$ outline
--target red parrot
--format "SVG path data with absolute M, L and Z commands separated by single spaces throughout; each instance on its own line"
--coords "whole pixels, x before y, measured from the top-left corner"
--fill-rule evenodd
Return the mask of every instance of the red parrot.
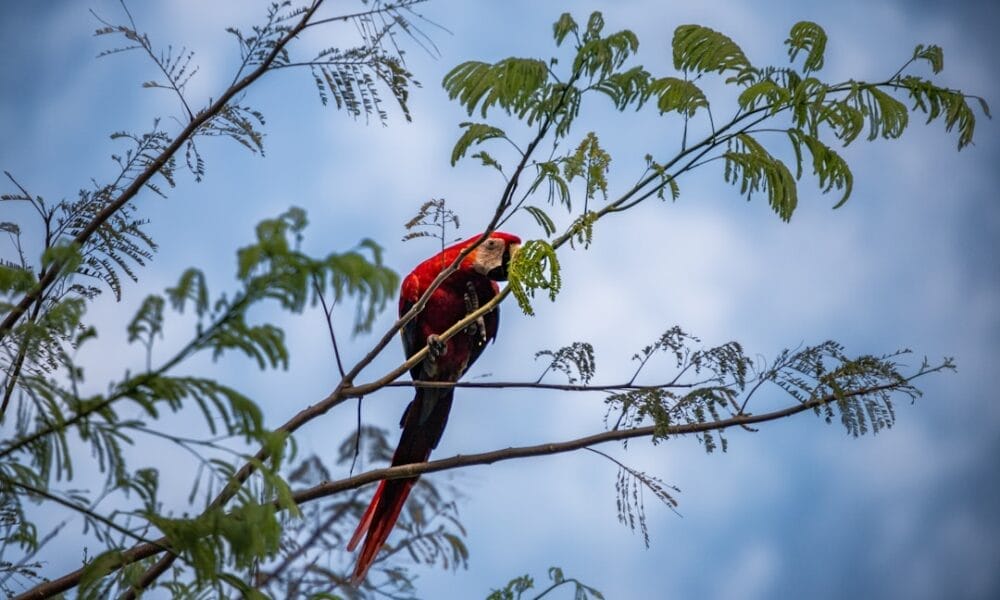
M 442 342 L 438 336 L 499 293 L 498 281 L 506 280 L 508 263 L 522 241 L 516 236 L 496 231 L 466 256 L 457 268 L 430 296 L 423 310 L 405 325 L 400 332 L 407 359 L 427 345 L 429 354 L 409 371 L 413 380 L 456 382 L 480 355 L 488 342 L 496 337 L 499 320 L 499 308 L 487 313 L 463 331 Z M 418 388 L 399 422 L 403 432 L 391 461 L 392 466 L 426 462 L 443 435 L 453 398 L 453 388 Z M 417 478 L 382 480 L 347 547 L 352 552 L 364 536 L 364 542 L 351 581 L 356 585 L 362 581 L 397 520 L 406 499 Z M 452 263 L 459 254 L 482 236 L 476 236 L 449 247 L 418 265 L 402 282 L 399 305 L 400 316 L 408 312 L 429 287 L 438 274 Z

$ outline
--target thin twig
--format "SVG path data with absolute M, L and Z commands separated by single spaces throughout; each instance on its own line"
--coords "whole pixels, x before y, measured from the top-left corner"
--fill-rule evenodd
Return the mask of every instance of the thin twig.
M 323 292 L 319 282 L 318 276 L 314 273 L 312 278 L 315 291 L 320 301 L 324 314 L 338 369 L 341 379 L 345 375 L 338 344 L 332 321 L 332 307 L 327 306 Z
M 275 43 L 269 54 L 255 69 L 234 85 L 229 88 L 204 110 L 196 115 L 168 146 L 139 173 L 126 189 L 89 221 L 71 241 L 82 247 L 108 220 L 137 195 L 155 174 L 159 172 L 190 138 L 206 123 L 224 110 L 230 101 L 267 72 L 284 47 L 302 31 L 323 0 L 318 0 L 305 13 L 297 25 L 289 29 L 288 33 Z M 33 288 L 24 295 L 18 304 L 12 307 L 0 325 L 0 340 L 6 337 L 27 310 L 55 281 L 66 261 L 56 259 Z

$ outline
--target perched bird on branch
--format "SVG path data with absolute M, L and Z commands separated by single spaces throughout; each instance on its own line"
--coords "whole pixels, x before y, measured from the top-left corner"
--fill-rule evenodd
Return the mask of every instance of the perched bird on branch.
M 444 341 L 438 336 L 499 294 L 498 281 L 506 281 L 508 264 L 522 241 L 516 236 L 501 232 L 494 232 L 468 254 L 453 272 L 431 294 L 423 310 L 405 325 L 401 332 L 405 352 L 408 359 L 427 345 L 428 355 L 410 370 L 413 380 L 456 382 L 478 358 L 488 342 L 496 338 L 499 320 L 499 307 L 478 318 L 462 331 Z M 402 435 L 392 458 L 392 466 L 426 462 L 440 440 L 446 425 L 453 398 L 454 388 L 416 388 L 414 397 L 401 418 Z M 347 547 L 352 552 L 364 537 L 364 542 L 351 581 L 356 585 L 362 581 L 397 520 L 406 499 L 417 478 L 382 480 Z M 461 252 L 476 242 L 482 236 L 476 236 L 449 247 L 418 265 L 402 282 L 398 314 L 405 315 L 430 287 L 435 278 L 454 261 Z

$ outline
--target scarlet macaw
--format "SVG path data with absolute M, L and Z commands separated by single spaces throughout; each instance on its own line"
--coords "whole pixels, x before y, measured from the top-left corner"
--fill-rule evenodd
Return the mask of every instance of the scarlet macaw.
M 509 261 L 521 242 L 517 236 L 495 231 L 486 240 L 466 256 L 457 268 L 430 296 L 423 310 L 404 326 L 401 333 L 405 352 L 408 359 L 427 344 L 428 356 L 409 371 L 413 380 L 456 382 L 480 355 L 488 342 L 496 337 L 499 319 L 498 307 L 484 315 L 465 330 L 442 342 L 438 336 L 499 293 L 498 281 L 506 280 Z M 416 388 L 415 396 L 401 418 L 401 437 L 391 462 L 392 466 L 425 462 L 440 440 L 447 421 L 453 398 L 453 388 Z M 382 480 L 347 547 L 350 552 L 365 538 L 352 578 L 355 585 L 362 581 L 393 527 L 408 495 L 417 478 Z M 482 236 L 476 236 L 449 247 L 418 265 L 402 282 L 399 305 L 400 316 L 409 311 L 441 271 L 450 265 L 460 253 Z

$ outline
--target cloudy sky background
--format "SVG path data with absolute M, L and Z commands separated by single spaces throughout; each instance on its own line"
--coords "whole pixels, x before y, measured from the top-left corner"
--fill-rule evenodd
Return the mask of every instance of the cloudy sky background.
M 469 374 L 506 380 L 536 377 L 535 351 L 584 340 L 597 348 L 598 382 L 617 382 L 631 373 L 630 355 L 676 322 L 712 346 L 736 338 L 754 356 L 834 337 L 855 354 L 912 348 L 914 369 L 923 357 L 955 356 L 960 370 L 921 381 L 926 395 L 914 404 L 900 402 L 897 427 L 876 437 L 851 439 L 842 428 L 807 415 L 764 425 L 759 433 L 731 432 L 729 453 L 706 455 L 694 439 L 603 448 L 681 488 L 679 516 L 648 501 L 652 547 L 615 521 L 614 467 L 588 452 L 519 461 L 434 477 L 463 487 L 462 519 L 470 532 L 471 568 L 456 574 L 427 570 L 418 581 L 421 597 L 480 597 L 515 576 L 557 565 L 614 598 L 766 598 L 783 597 L 988 598 L 1000 596 L 999 413 L 994 376 L 1000 338 L 1000 273 L 995 248 L 1000 222 L 996 199 L 1000 153 L 996 123 L 980 119 L 975 146 L 956 153 L 954 136 L 916 120 L 901 141 L 856 144 L 846 152 L 856 177 L 853 199 L 839 211 L 806 180 L 793 221 L 781 224 L 761 198 L 748 203 L 721 181 L 721 164 L 681 180 L 682 200 L 671 205 L 655 201 L 599 226 L 591 250 L 564 254 L 565 287 L 557 303 L 539 302 L 535 318 L 506 305 L 500 337 Z M 945 47 L 944 82 L 1000 103 L 997 65 L 1000 10 L 991 2 L 764 2 L 474 3 L 432 0 L 420 12 L 451 33 L 427 26 L 441 57 L 411 47 L 407 63 L 424 86 L 413 93 L 411 125 L 393 111 L 388 128 L 356 121 L 320 104 L 307 72 L 268 75 L 246 98 L 267 115 L 266 158 L 255 157 L 229 142 L 202 143 L 209 176 L 199 185 L 185 175 L 166 201 L 145 193 L 137 202 L 162 248 L 120 305 L 107 294 L 91 312 L 102 336 L 83 360 L 95 388 L 123 371 L 117 354 L 125 335 L 114 319 L 130 314 L 146 292 L 163 290 L 190 264 L 206 270 L 215 291 L 231 285 L 235 248 L 249 240 L 254 224 L 295 204 L 309 210 L 306 249 L 319 255 L 371 236 L 385 246 L 387 261 L 402 274 L 434 250 L 430 242 L 401 243 L 402 225 L 428 197 L 445 197 L 462 216 L 463 233 L 471 236 L 486 219 L 503 182 L 470 161 L 452 169 L 447 160 L 465 112 L 448 101 L 438 82 L 460 60 L 552 55 L 550 25 L 566 9 L 583 21 L 592 9 L 604 10 L 608 29 L 633 28 L 641 42 L 639 62 L 655 72 L 669 73 L 669 44 L 674 26 L 694 22 L 728 33 L 756 64 L 783 64 L 783 40 L 795 20 L 815 20 L 830 34 L 825 78 L 885 78 L 907 59 L 917 42 Z M 3 3 L 0 32 L 8 44 L 0 57 L 0 167 L 52 202 L 113 173 L 111 131 L 145 131 L 155 116 L 178 114 L 173 98 L 138 86 L 155 75 L 137 54 L 93 59 L 108 43 L 89 35 L 96 25 L 87 8 L 117 20 L 116 2 Z M 462 390 L 436 457 L 571 438 L 601 429 L 601 397 Z M 132 6 L 139 24 L 158 43 L 193 48 L 200 70 L 188 89 L 198 105 L 228 84 L 238 55 L 224 26 L 254 23 L 264 8 L 254 3 L 182 1 Z M 244 360 L 225 361 L 215 372 L 261 401 L 274 427 L 335 385 L 332 353 L 318 312 L 283 320 L 293 354 L 289 372 L 259 374 Z M 611 179 L 618 188 L 636 179 L 644 153 L 666 153 L 677 145 L 677 128 L 646 113 L 622 117 L 596 109 L 583 115 L 574 137 L 594 129 L 615 157 Z M 331 414 L 298 434 L 301 450 L 330 456 L 354 422 L 351 410 Z M 365 419 L 393 428 L 410 394 L 391 390 L 365 400 Z M 54 576 L 72 567 L 79 556 L 56 551 L 46 556 Z M 167 467 L 161 477 L 185 497 L 187 471 Z M 395 347 L 367 373 L 374 377 L 399 362 L 402 351 Z M 530 218 L 518 218 L 506 228 L 531 238 L 539 233 Z M 347 361 L 364 355 L 372 338 L 348 339 Z M 334 27 L 301 42 L 314 49 L 342 34 Z M 19 208 L 2 205 L 2 220 L 26 220 Z M 182 322 L 162 353 L 187 332 Z

